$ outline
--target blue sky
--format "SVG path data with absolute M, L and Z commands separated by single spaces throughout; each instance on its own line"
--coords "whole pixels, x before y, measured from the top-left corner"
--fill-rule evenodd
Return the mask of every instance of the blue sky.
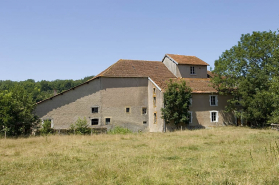
M 197 56 L 214 67 L 214 61 L 226 50 L 237 44 L 242 34 L 251 33 L 255 31 L 276 31 L 279 27 L 279 0 L 175 0 L 170 1 L 158 0 L 95 0 L 0 0 L 0 80 L 7 80 L 22 81 L 27 79 L 42 80 L 69 79 L 80 79 L 86 76 L 96 75 L 120 59 L 132 59 L 161 61 L 166 53 Z

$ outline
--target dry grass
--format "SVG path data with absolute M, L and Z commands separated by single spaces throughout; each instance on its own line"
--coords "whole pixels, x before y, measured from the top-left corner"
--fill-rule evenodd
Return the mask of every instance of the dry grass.
M 244 128 L 225 127 L 206 130 L 187 131 L 170 133 L 151 133 L 120 135 L 69 136 L 54 136 L 17 139 L 0 139 L 0 184 L 279 184 L 279 160 L 278 156 L 279 132 L 270 130 L 260 130 Z

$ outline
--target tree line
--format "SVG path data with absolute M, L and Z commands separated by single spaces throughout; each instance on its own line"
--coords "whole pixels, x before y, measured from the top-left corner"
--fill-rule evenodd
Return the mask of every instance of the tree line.
M 3 91 L 7 90 L 8 91 L 12 90 L 15 86 L 19 86 L 24 88 L 27 93 L 31 95 L 32 99 L 36 102 L 46 99 L 52 96 L 53 96 L 55 90 L 58 94 L 66 90 L 76 86 L 87 81 L 88 80 L 94 77 L 95 76 L 88 76 L 84 78 L 79 80 L 62 80 L 56 79 L 58 80 L 50 81 L 44 80 L 35 82 L 35 80 L 31 79 L 29 79 L 24 81 L 16 82 L 18 81 L 4 80 L 6 81 L 0 80 L 0 92 Z

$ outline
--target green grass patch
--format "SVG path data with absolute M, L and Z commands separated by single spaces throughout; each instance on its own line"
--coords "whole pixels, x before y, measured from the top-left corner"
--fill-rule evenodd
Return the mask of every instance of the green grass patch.
M 91 135 L 74 135 L 62 136 L 56 135 L 44 137 L 34 137 L 18 139 L 0 139 L 0 184 L 279 184 L 279 131 L 231 127 L 223 127 L 206 130 L 181 131 L 172 133 L 147 133 L 135 134 L 117 129 L 112 134 Z

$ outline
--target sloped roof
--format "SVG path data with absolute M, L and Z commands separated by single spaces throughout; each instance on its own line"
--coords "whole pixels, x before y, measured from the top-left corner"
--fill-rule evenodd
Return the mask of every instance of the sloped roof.
M 211 71 L 207 71 L 207 74 L 209 78 L 213 77 L 213 75 Z
M 90 79 L 88 81 L 77 86 L 62 92 L 56 95 L 44 100 L 37 102 L 37 104 L 41 103 L 47 100 L 57 96 L 61 95 L 66 92 L 74 89 L 82 85 L 86 84 L 95 79 L 101 77 L 150 77 L 160 88 L 164 84 L 166 80 L 172 78 L 176 78 L 174 74 L 170 72 L 166 66 L 160 61 L 156 61 L 134 60 L 129 60 L 121 59 L 115 63 L 97 75 Z
M 192 93 L 217 93 L 218 91 L 211 86 L 210 78 L 174 78 L 173 81 L 177 81 L 184 80 L 186 81 L 186 85 L 190 87 L 192 89 Z M 166 89 L 169 82 L 169 80 L 166 80 L 163 84 L 161 88 L 164 89 Z
M 177 55 L 179 54 L 166 54 L 166 56 L 172 59 L 179 64 L 197 65 L 204 65 L 209 66 L 209 64 L 207 63 L 195 56 Z
M 90 80 L 92 80 L 99 77 L 149 77 L 159 86 L 163 85 L 161 84 L 167 79 L 172 78 L 176 78 L 174 74 L 168 70 L 168 69 L 162 62 L 158 61 L 133 60 L 124 59 L 120 59 L 120 60 L 93 78 Z

